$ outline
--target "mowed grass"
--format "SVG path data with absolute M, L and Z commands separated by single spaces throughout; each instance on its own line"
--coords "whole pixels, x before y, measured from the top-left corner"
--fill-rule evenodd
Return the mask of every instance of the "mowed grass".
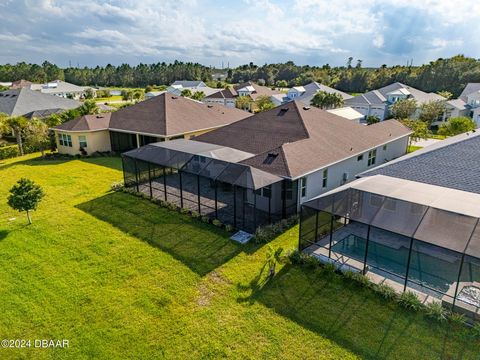
M 0 303 L 2 308 L 0 339 L 69 339 L 69 349 L 0 349 L 0 359 L 158 359 L 199 359 L 203 358 L 274 359 L 412 359 L 453 358 L 474 359 L 479 357 L 478 342 L 468 339 L 465 331 L 434 323 L 417 314 L 411 314 L 379 299 L 376 295 L 348 284 L 340 277 L 328 278 L 320 272 L 282 264 L 275 279 L 266 282 L 264 263 L 266 246 L 253 244 L 242 246 L 231 242 L 223 231 L 159 207 L 152 203 L 127 194 L 109 192 L 110 183 L 122 179 L 119 158 L 105 158 L 65 161 L 41 161 L 31 156 L 0 162 Z M 42 185 L 47 195 L 33 216 L 34 224 L 28 225 L 24 214 L 16 213 L 6 205 L 7 190 L 21 176 L 30 178 Z M 294 248 L 298 241 L 298 226 L 271 242 L 274 247 Z

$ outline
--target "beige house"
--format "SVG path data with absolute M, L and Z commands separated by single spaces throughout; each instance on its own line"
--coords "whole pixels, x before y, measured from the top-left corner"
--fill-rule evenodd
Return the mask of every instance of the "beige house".
M 206 105 L 194 100 L 173 95 L 169 93 L 165 93 L 112 113 L 82 116 L 53 128 L 59 153 L 74 155 L 79 154 L 83 155 L 107 151 L 124 152 L 147 144 L 181 138 L 188 139 L 205 133 L 248 117 L 252 114 L 235 108 L 231 109 L 218 105 Z

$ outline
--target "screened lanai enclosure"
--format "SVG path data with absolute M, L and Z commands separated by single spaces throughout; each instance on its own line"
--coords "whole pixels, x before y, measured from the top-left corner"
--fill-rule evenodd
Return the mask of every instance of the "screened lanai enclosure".
M 238 229 L 253 233 L 257 227 L 278 221 L 297 213 L 297 182 L 292 182 L 255 168 L 237 162 L 253 155 L 231 148 L 188 140 L 181 139 L 173 141 L 151 144 L 123 153 L 122 158 L 125 186 L 134 188 L 138 191 L 147 194 L 150 198 L 163 200 L 213 219 L 217 219 Z
M 378 175 L 363 178 L 308 202 L 302 206 L 299 248 L 327 262 L 334 262 L 339 268 L 362 271 L 376 282 L 386 282 L 398 291 L 413 290 L 425 300 L 442 301 L 444 305 L 452 306 L 471 315 L 480 313 L 480 195 L 416 182 Z

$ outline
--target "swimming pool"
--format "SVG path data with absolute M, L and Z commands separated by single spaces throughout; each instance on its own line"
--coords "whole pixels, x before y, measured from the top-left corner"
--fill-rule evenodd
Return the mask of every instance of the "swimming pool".
M 423 248 L 416 245 L 412 251 L 410 263 L 409 277 L 409 281 L 422 285 L 445 294 L 453 282 L 455 282 L 458 275 L 460 263 L 458 260 L 450 255 L 441 253 L 442 249 L 436 248 L 437 256 L 428 253 L 428 249 L 425 245 Z M 397 277 L 404 278 L 406 274 L 409 248 L 404 246 L 394 248 L 375 241 L 371 239 L 368 248 L 367 264 L 372 270 L 377 269 L 382 270 Z M 353 234 L 350 234 L 332 246 L 332 251 L 354 259 L 363 263 L 365 255 L 366 239 Z

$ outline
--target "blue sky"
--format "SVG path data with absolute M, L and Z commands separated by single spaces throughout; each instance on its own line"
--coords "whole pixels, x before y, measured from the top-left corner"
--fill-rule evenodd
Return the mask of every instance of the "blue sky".
M 206 65 L 220 66 L 223 62 L 234 66 L 252 61 L 259 64 L 292 60 L 298 64 L 325 65 L 343 65 L 349 56 L 363 60 L 364 66 L 404 64 L 412 58 L 415 65 L 460 53 L 480 59 L 480 6 L 477 0 L 426 0 L 420 1 L 398 0 L 394 2 L 374 0 L 283 0 L 238 0 L 234 1 L 168 0 L 0 0 L 0 63 L 23 61 L 39 63 L 46 59 L 61 66 L 74 65 L 87 66 L 128 63 L 132 64 L 179 60 L 200 62 Z

